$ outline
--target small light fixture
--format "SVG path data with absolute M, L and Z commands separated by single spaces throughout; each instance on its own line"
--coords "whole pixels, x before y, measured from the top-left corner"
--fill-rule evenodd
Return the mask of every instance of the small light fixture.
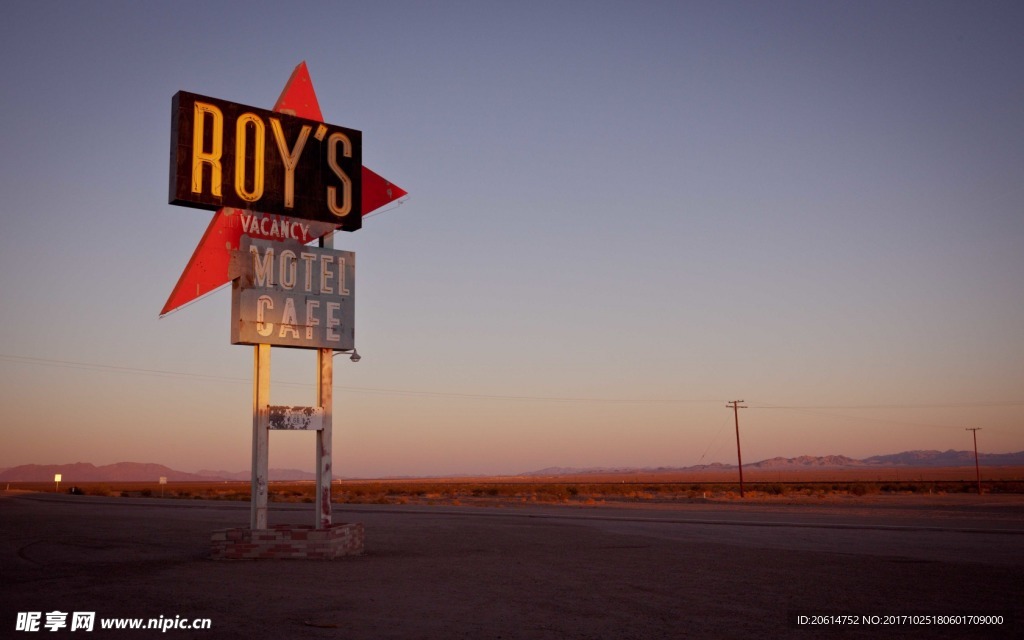
M 346 349 L 344 350 L 338 350 L 334 352 L 334 356 L 341 354 L 350 354 L 350 360 L 353 362 L 359 362 L 361 359 L 361 357 L 355 349 L 350 350 Z

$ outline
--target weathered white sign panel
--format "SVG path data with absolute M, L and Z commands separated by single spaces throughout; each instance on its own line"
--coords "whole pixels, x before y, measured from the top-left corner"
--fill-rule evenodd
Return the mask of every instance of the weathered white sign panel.
M 230 274 L 232 278 L 232 300 L 231 343 L 236 344 L 266 344 L 283 347 L 349 350 L 354 348 L 354 304 L 355 252 L 305 246 L 298 243 L 253 239 L 243 234 L 238 252 L 233 253 Z

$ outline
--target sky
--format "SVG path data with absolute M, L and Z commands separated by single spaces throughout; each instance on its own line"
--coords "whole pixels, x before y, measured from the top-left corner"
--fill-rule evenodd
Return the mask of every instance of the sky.
M 8 2 L 0 26 L 0 114 L 0 468 L 26 464 L 158 462 L 179 470 L 247 470 L 251 460 L 253 347 L 229 344 L 230 292 L 225 288 L 161 319 L 158 313 L 211 218 L 210 212 L 167 204 L 171 98 L 179 89 L 269 110 L 297 64 L 306 61 L 326 122 L 363 131 L 363 163 L 411 194 L 334 241 L 358 256 L 355 334 L 361 362 L 335 358 L 334 476 L 514 474 L 549 467 L 655 467 L 736 462 L 733 400 L 745 401 L 739 414 L 744 460 L 831 454 L 857 458 L 917 449 L 970 450 L 975 427 L 981 453 L 1024 451 L 1024 15 L 1020 2 L 244 2 Z M 271 359 L 271 404 L 314 405 L 315 351 L 274 348 Z M 313 470 L 313 434 L 273 432 L 269 466 Z

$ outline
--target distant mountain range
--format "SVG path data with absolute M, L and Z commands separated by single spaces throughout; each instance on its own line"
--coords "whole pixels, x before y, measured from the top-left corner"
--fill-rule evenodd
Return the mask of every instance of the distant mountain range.
M 195 473 L 178 471 L 160 464 L 124 462 L 101 466 L 80 462 L 60 465 L 24 465 L 0 470 L 0 482 L 52 482 L 55 474 L 61 473 L 63 483 L 86 482 L 128 482 L 143 481 L 154 482 L 165 476 L 169 482 L 192 481 L 246 481 L 250 479 L 250 471 L 231 472 L 216 470 L 201 470 Z M 820 456 L 778 457 L 743 465 L 748 469 L 779 470 L 841 469 L 848 468 L 873 469 L 880 468 L 965 467 L 974 465 L 974 453 L 970 451 L 923 451 L 919 450 L 871 457 L 859 460 L 840 455 Z M 527 477 L 594 474 L 692 472 L 735 469 L 737 465 L 713 463 L 686 467 L 630 468 L 602 467 L 578 468 L 552 467 L 520 474 Z M 985 467 L 1006 466 L 1024 466 L 1024 451 L 1004 454 L 979 454 L 979 463 Z M 315 473 L 292 469 L 269 469 L 270 481 L 292 481 L 315 480 Z
M 794 458 L 777 457 L 743 465 L 745 469 L 782 470 L 836 469 L 855 468 L 924 468 L 973 466 L 975 462 L 973 451 L 954 451 L 919 450 L 887 455 L 874 456 L 863 459 L 855 459 L 840 455 L 818 456 L 802 456 Z M 686 467 L 631 468 L 601 467 L 579 468 L 551 467 L 522 474 L 528 476 L 549 476 L 593 474 L 694 472 L 736 469 L 736 464 L 713 463 Z M 1014 453 L 998 454 L 978 453 L 978 461 L 981 466 L 1024 466 L 1024 451 Z
M 60 473 L 64 483 L 85 482 L 126 482 L 143 481 L 156 482 L 161 477 L 166 477 L 169 482 L 192 481 L 219 481 L 250 480 L 250 471 L 234 472 L 202 470 L 196 473 L 178 471 L 161 464 L 149 463 L 123 462 L 100 466 L 80 462 L 71 464 L 47 465 L 30 464 L 0 470 L 0 482 L 52 482 L 56 474 Z M 315 480 L 315 473 L 291 469 L 269 469 L 269 479 L 276 481 Z

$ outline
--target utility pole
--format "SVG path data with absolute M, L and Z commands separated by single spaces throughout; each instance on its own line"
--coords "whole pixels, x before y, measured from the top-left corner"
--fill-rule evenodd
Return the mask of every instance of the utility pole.
M 748 408 L 740 404 L 745 400 L 733 400 L 735 401 L 728 402 L 726 406 L 731 407 L 734 411 L 736 433 L 738 465 L 739 473 L 740 493 L 740 497 L 744 498 L 744 488 L 741 451 L 738 421 L 738 408 Z
M 966 428 L 965 430 L 973 431 L 974 448 L 976 467 L 976 473 L 978 494 L 981 495 L 982 491 L 980 476 L 980 468 L 978 460 L 977 439 L 976 432 L 981 428 Z

